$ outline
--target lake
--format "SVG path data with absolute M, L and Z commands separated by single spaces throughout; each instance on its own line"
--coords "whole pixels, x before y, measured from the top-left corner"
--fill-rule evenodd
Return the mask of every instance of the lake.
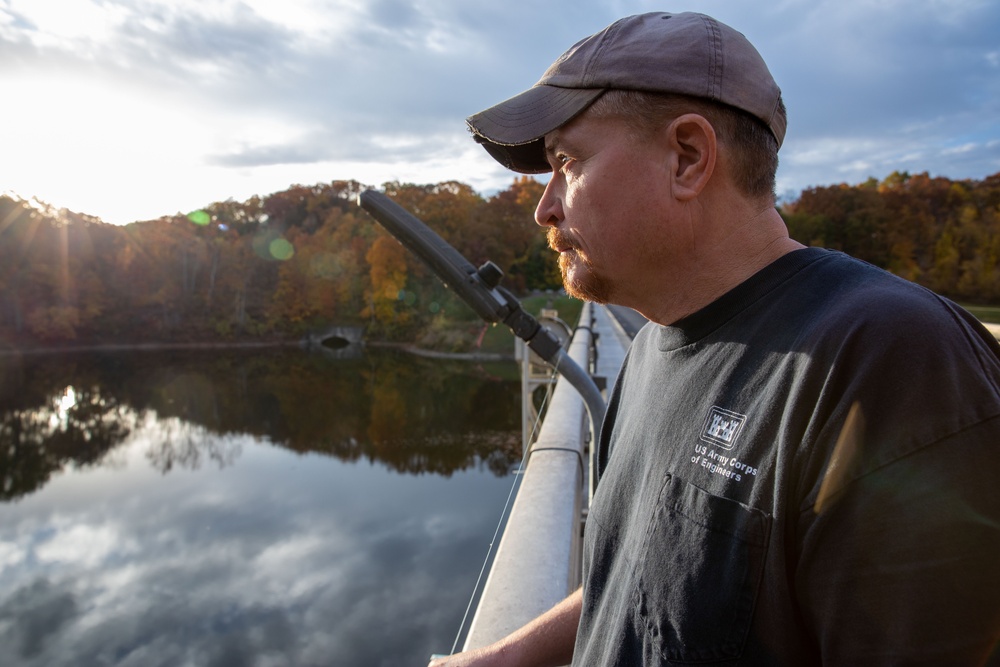
M 428 360 L 391 351 L 369 350 L 347 359 L 290 348 L 0 356 L 0 665 L 209 665 L 425 665 L 430 654 L 450 651 L 512 485 L 520 456 L 520 389 L 516 365 Z

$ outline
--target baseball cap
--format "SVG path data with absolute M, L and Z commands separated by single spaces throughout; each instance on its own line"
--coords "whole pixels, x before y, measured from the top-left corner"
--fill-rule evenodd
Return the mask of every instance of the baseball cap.
M 705 14 L 654 12 L 626 17 L 575 44 L 553 63 L 534 86 L 524 92 L 466 119 L 473 136 L 496 160 L 508 168 L 521 173 L 541 173 L 551 170 L 544 153 L 544 136 L 578 116 L 609 89 L 681 94 L 713 100 L 743 110 L 764 122 L 781 146 L 787 122 L 780 100 L 780 90 L 759 53 L 741 33 Z

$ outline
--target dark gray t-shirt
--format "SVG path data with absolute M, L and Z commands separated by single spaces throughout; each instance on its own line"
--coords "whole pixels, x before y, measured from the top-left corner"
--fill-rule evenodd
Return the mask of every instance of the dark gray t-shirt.
M 928 291 L 840 253 L 812 248 L 790 253 L 699 312 L 670 327 L 647 325 L 634 340 L 611 398 L 599 450 L 601 478 L 586 527 L 583 612 L 574 659 L 575 666 L 683 664 L 776 665 L 988 664 L 1000 661 L 1000 465 L 1000 346 L 967 312 Z

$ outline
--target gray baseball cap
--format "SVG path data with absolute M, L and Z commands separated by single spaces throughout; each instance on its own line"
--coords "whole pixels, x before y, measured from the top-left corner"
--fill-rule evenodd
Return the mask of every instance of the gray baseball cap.
M 759 53 L 741 33 L 704 14 L 654 12 L 623 18 L 599 32 L 578 42 L 557 59 L 532 88 L 466 119 L 475 139 L 502 165 L 520 173 L 542 173 L 551 170 L 544 153 L 544 136 L 581 114 L 607 90 L 615 89 L 690 95 L 720 102 L 747 112 L 761 120 L 771 131 L 780 146 L 786 131 L 786 117 L 780 102 L 780 90 Z

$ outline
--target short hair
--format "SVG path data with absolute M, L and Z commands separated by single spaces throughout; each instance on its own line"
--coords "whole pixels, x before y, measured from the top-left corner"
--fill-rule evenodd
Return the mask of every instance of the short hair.
M 619 116 L 634 130 L 645 134 L 654 131 L 685 113 L 695 113 L 704 117 L 713 127 L 719 141 L 727 147 L 735 185 L 745 195 L 752 198 L 768 198 L 772 203 L 776 200 L 775 179 L 778 163 L 778 142 L 766 125 L 754 116 L 733 107 L 704 98 L 683 95 L 612 89 L 603 94 L 588 111 L 598 116 Z M 780 111 L 784 114 L 784 105 L 779 96 Z

